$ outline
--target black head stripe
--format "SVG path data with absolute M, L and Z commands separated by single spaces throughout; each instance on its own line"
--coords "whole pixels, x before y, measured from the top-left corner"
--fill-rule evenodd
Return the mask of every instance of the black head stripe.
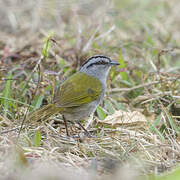
M 95 55 L 97 56 L 93 56 L 88 59 L 88 60 L 83 63 L 81 67 L 83 66 L 93 59 L 100 58 L 108 59 L 110 63 L 111 59 L 106 56 L 100 55 Z M 95 63 L 91 64 L 88 66 L 88 67 L 94 64 L 97 64 Z M 99 64 L 101 63 L 96 63 Z

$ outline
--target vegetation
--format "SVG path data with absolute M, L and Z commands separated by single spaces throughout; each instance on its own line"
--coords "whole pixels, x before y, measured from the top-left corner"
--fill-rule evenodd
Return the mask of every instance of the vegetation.
M 180 169 L 178 168 L 180 159 L 180 129 L 179 125 L 180 115 L 180 50 L 179 19 L 178 15 L 180 8 L 179 0 L 170 1 L 164 0 L 151 1 L 137 0 L 89 1 L 85 2 L 80 0 L 58 1 L 43 0 L 39 1 L 33 0 L 28 2 L 15 0 L 9 4 L 5 1 L 1 2 L 0 11 L 0 16 L 4 17 L 0 23 L 0 151 L 0 179 L 46 179 L 72 179 L 76 178 L 93 179 L 142 179 L 152 180 L 171 179 L 175 180 L 180 178 Z M 28 113 L 52 101 L 59 85 L 62 81 L 77 71 L 82 63 L 89 57 L 96 54 L 104 54 L 120 62 L 120 66 L 111 70 L 107 85 L 107 91 L 103 103 L 97 109 L 94 117 L 86 120 L 83 125 L 98 138 L 87 138 L 77 125 L 68 124 L 71 135 L 78 138 L 67 138 L 63 121 L 60 114 L 52 117 L 46 122 L 27 122 L 26 117 Z

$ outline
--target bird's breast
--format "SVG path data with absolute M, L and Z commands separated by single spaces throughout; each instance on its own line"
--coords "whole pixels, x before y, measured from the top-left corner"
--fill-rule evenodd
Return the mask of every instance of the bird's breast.
M 104 92 L 103 91 L 98 99 L 87 104 L 82 105 L 78 107 L 72 107 L 70 109 L 65 112 L 64 111 L 64 115 L 67 120 L 76 121 L 76 122 L 79 121 L 84 120 L 90 116 L 90 115 L 94 113 L 97 107 L 100 103 L 102 100 L 104 96 Z

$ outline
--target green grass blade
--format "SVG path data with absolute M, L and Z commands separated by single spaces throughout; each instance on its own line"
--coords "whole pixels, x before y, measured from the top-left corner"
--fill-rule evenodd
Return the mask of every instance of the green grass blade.
M 1 96 L 0 95 L 0 99 L 7 100 L 5 101 L 10 101 L 16 103 L 27 106 L 29 107 L 29 106 L 33 108 L 35 107 L 28 104 L 14 99 Z
M 122 55 L 122 52 L 120 52 L 119 55 L 119 60 L 118 60 L 120 64 L 119 67 L 120 68 L 127 68 L 127 66 L 124 59 Z M 124 81 L 128 81 L 129 77 L 128 79 L 128 75 L 127 72 L 120 72 L 120 74 L 121 76 Z
M 36 96 L 32 104 L 32 105 L 34 108 L 35 109 L 41 108 L 39 107 L 41 106 L 44 96 L 45 95 L 39 95 L 37 96 Z
M 7 98 L 11 98 L 12 92 L 12 80 L 7 80 L 5 86 L 5 87 L 3 91 L 3 97 Z M 3 104 L 2 102 L 4 109 L 4 113 L 2 114 L 6 117 L 7 115 L 7 111 L 8 113 L 9 109 L 12 105 L 12 101 L 8 101 L 7 99 L 3 99 Z M 7 79 L 12 79 L 12 73 L 10 72 L 7 77 Z
M 98 106 L 97 109 L 97 113 L 100 120 L 104 120 L 106 118 L 106 114 L 100 106 Z
M 34 139 L 34 146 L 36 147 L 40 147 L 41 141 L 41 134 L 40 130 L 38 130 L 35 132 Z

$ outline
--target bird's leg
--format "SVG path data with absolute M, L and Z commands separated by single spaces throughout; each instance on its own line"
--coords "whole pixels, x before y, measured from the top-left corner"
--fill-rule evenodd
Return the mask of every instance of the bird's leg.
M 84 128 L 81 124 L 80 122 L 77 122 L 80 127 L 84 130 L 88 137 L 92 137 L 92 136 L 89 131 Z
M 69 137 L 70 136 L 69 133 L 67 125 L 67 120 L 66 120 L 64 115 L 62 115 L 64 122 L 65 127 L 67 136 Z
M 88 137 L 93 137 L 88 130 L 86 130 L 80 122 L 77 122 L 77 123 L 80 127 L 81 128 L 83 129 Z M 63 115 L 63 119 L 65 124 L 67 136 L 69 136 L 69 132 L 67 126 L 67 121 L 64 116 Z M 68 122 L 73 123 L 71 124 L 76 124 L 72 121 L 68 120 Z

